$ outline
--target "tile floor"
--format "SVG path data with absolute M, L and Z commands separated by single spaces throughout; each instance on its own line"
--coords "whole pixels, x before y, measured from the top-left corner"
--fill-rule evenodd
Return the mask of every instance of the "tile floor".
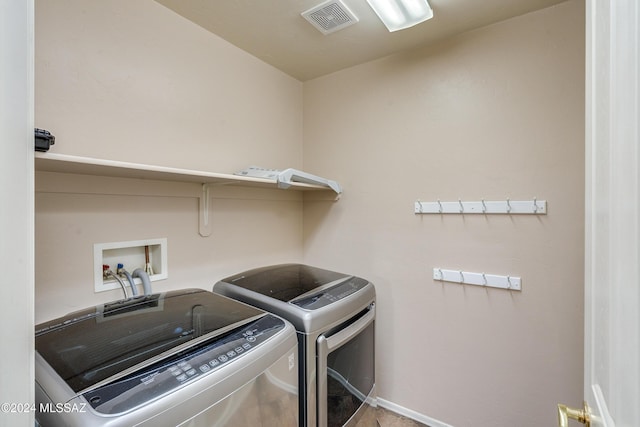
M 378 423 L 380 427 L 430 427 L 426 425 L 418 422 L 406 417 L 397 414 L 393 412 L 383 408 L 377 406 L 377 417 Z

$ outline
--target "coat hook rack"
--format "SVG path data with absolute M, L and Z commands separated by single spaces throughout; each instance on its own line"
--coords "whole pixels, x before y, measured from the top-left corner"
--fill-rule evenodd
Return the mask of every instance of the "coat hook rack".
M 519 277 L 507 276 L 464 271 L 458 270 L 449 270 L 438 268 L 433 268 L 433 279 L 438 281 L 453 282 L 451 283 L 465 284 L 504 289 L 515 291 L 521 291 L 521 278 Z
M 533 200 L 516 201 L 508 199 L 501 201 L 487 201 L 483 199 L 480 201 L 463 201 L 459 199 L 456 201 L 444 202 L 439 199 L 434 202 L 423 202 L 419 200 L 415 202 L 414 211 L 415 214 L 506 214 L 510 215 L 515 214 L 520 214 L 543 215 L 547 213 L 547 204 L 546 200 L 539 200 L 534 197 Z

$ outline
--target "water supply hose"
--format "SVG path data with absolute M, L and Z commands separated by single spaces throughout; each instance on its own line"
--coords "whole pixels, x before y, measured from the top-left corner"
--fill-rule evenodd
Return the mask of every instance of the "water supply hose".
M 119 263 L 118 265 L 117 272 L 118 275 L 123 274 L 127 279 L 130 285 L 132 293 L 133 296 L 137 296 L 138 292 L 137 287 L 133 278 L 131 274 L 125 269 L 123 264 Z
M 108 265 L 103 265 L 103 273 L 104 277 L 112 277 L 116 279 L 120 285 L 124 294 L 124 299 L 127 299 L 128 297 L 126 290 L 126 288 L 124 282 L 115 274 L 111 271 Z
M 151 283 L 148 275 L 143 269 L 139 268 L 138 268 L 133 271 L 133 277 L 137 277 L 141 279 L 143 285 L 144 295 L 147 296 L 152 294 L 152 292 Z

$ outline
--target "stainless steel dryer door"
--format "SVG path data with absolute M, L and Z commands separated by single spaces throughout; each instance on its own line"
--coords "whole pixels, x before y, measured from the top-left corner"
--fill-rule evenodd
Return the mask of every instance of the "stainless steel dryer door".
M 375 415 L 373 410 L 376 406 L 375 393 L 375 366 L 374 347 L 375 305 L 371 304 L 368 309 L 343 328 L 333 333 L 320 335 L 317 340 L 318 369 L 317 394 L 317 412 L 318 427 L 339 427 L 349 424 L 354 424 L 368 413 L 372 420 L 371 425 L 375 425 Z M 369 425 L 365 423 L 360 425 Z

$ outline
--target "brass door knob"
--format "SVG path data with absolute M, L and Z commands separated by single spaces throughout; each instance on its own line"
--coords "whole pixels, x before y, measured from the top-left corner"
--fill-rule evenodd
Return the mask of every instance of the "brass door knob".
M 558 422 L 560 427 L 569 427 L 569 419 L 573 419 L 583 424 L 587 427 L 590 427 L 591 414 L 590 409 L 585 401 L 583 409 L 576 409 L 570 408 L 562 404 L 558 404 Z

